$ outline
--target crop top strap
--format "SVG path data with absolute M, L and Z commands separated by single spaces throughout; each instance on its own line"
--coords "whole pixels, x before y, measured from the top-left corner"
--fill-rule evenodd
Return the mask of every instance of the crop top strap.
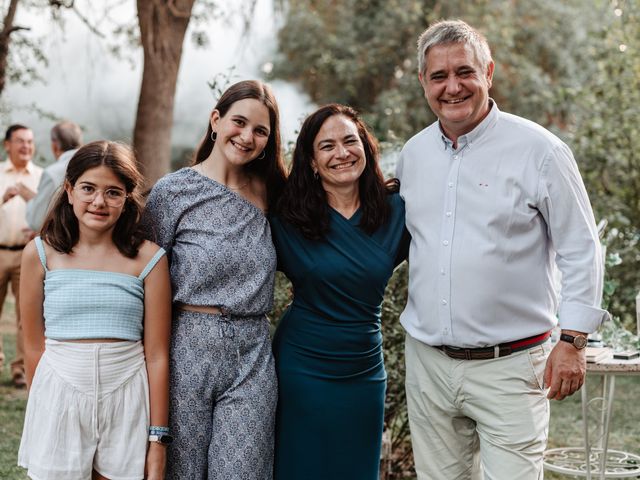
M 166 254 L 165 250 L 163 248 L 159 248 L 158 250 L 145 267 L 141 273 L 138 278 L 143 281 L 146 277 L 154 267 L 159 260 Z
M 46 273 L 48 271 L 46 263 L 46 255 L 43 242 L 40 236 L 36 236 L 34 240 L 39 257 Z

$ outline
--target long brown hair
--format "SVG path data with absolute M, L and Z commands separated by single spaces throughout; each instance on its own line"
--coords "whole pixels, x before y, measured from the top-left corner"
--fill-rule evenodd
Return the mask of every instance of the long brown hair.
M 313 240 L 322 240 L 329 231 L 330 221 L 327 195 L 320 180 L 315 178 L 311 165 L 314 157 L 313 143 L 318 133 L 327 119 L 335 115 L 343 115 L 352 121 L 356 127 L 365 152 L 365 168 L 359 179 L 359 191 L 362 214 L 359 226 L 366 232 L 371 234 L 386 222 L 390 213 L 390 208 L 386 200 L 387 193 L 398 191 L 399 183 L 397 179 L 392 179 L 386 182 L 378 164 L 379 152 L 376 140 L 353 108 L 335 103 L 321 107 L 306 118 L 299 133 L 293 155 L 292 168 L 282 195 L 277 206 L 277 213 L 286 221 L 300 229 L 304 236 Z
M 220 98 L 214 108 L 223 118 L 235 102 L 246 99 L 255 99 L 263 103 L 269 111 L 270 125 L 270 133 L 264 152 L 264 157 L 254 159 L 245 167 L 248 172 L 255 175 L 263 180 L 267 187 L 267 202 L 269 207 L 274 205 L 282 190 L 286 176 L 281 147 L 281 139 L 279 123 L 279 110 L 274 96 L 269 86 L 260 81 L 252 80 L 237 82 L 227 89 Z M 203 162 L 210 156 L 215 142 L 212 138 L 212 123 L 208 122 L 207 131 L 196 151 L 193 160 L 193 165 Z
M 65 177 L 65 184 L 73 187 L 77 181 L 86 171 L 103 165 L 110 169 L 124 183 L 127 196 L 122 212 L 116 223 L 112 233 L 112 240 L 121 253 L 130 258 L 136 257 L 140 246 L 144 239 L 139 224 L 143 204 L 140 192 L 142 177 L 136 166 L 135 156 L 131 148 L 124 144 L 108 141 L 95 141 L 80 148 L 69 161 Z M 42 238 L 56 250 L 62 253 L 70 253 L 79 240 L 79 229 L 78 220 L 69 201 L 67 191 L 63 188 L 46 218 L 41 231 Z

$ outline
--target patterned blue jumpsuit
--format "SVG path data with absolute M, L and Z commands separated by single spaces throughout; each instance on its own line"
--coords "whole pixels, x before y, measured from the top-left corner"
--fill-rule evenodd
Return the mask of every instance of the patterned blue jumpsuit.
M 170 358 L 170 410 L 169 421 L 174 441 L 168 450 L 166 479 L 213 480 L 267 480 L 272 479 L 274 419 L 277 396 L 277 386 L 266 315 L 272 308 L 276 256 L 267 219 L 261 210 L 237 193 L 188 167 L 161 178 L 151 191 L 144 216 L 148 236 L 164 248 L 168 254 L 174 303 L 219 307 L 224 314 L 207 314 L 174 309 Z

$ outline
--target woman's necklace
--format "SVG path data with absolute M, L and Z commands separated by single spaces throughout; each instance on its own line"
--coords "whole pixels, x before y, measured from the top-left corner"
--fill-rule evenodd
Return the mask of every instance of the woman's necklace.
M 244 189 L 252 181 L 251 176 L 248 176 L 246 181 L 239 185 L 234 186 L 227 184 L 223 182 L 218 182 L 231 190 L 238 191 Z M 214 177 L 210 175 L 206 172 L 204 162 L 202 162 L 192 167 L 201 173 L 202 175 L 217 181 Z

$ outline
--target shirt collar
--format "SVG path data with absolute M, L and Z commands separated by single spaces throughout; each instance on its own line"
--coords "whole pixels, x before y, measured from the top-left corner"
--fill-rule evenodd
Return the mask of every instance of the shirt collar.
M 499 112 L 500 112 L 496 103 L 493 99 L 489 98 L 490 110 L 486 117 L 471 131 L 466 134 L 459 136 L 457 140 L 458 150 L 465 147 L 470 146 L 495 124 L 498 118 Z M 439 123 L 438 122 L 441 134 L 441 138 L 444 144 L 445 148 L 453 148 L 453 143 L 444 133 Z
M 5 172 L 9 172 L 16 171 L 16 170 L 12 162 L 7 158 L 2 166 L 2 171 Z M 33 167 L 33 162 L 29 161 L 26 166 L 25 169 L 27 173 L 32 173 Z

